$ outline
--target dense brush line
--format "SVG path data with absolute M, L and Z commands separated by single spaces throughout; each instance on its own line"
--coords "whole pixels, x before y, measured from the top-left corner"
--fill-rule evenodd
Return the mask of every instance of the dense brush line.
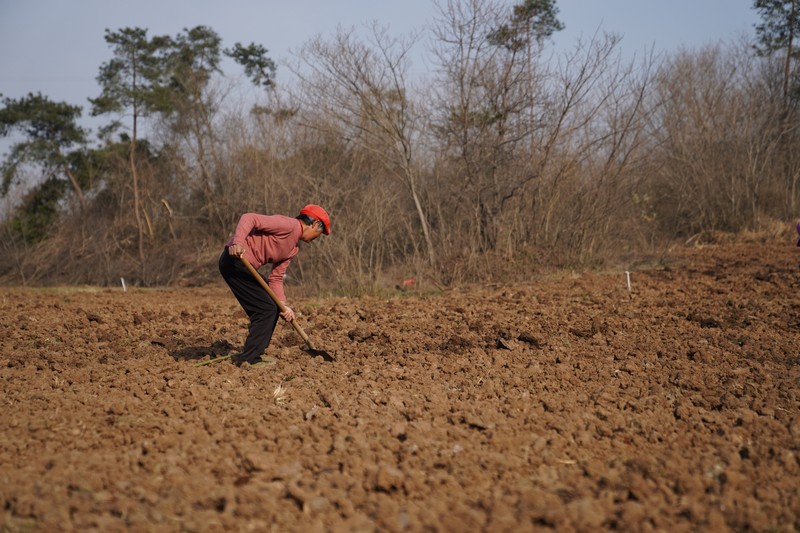
M 255 105 L 233 100 L 231 83 L 195 58 L 181 70 L 165 64 L 180 90 L 157 85 L 139 110 L 148 127 L 107 136 L 100 148 L 78 143 L 79 129 L 56 140 L 72 150 L 31 169 L 43 172 L 35 187 L 21 188 L 13 207 L 4 210 L 0 279 L 7 284 L 71 284 L 118 285 L 122 277 L 135 286 L 196 285 L 216 281 L 215 260 L 242 212 L 291 214 L 308 202 L 324 204 L 336 221 L 337 235 L 304 256 L 289 283 L 309 291 L 365 292 L 411 278 L 434 284 L 522 280 L 541 267 L 608 264 L 662 255 L 672 243 L 718 232 L 767 231 L 798 216 L 800 147 L 796 92 L 786 94 L 783 58 L 754 54 L 751 43 L 720 44 L 669 56 L 623 59 L 616 35 L 597 36 L 565 55 L 555 56 L 518 10 L 510 14 L 494 3 L 449 2 L 426 42 L 435 66 L 424 77 L 413 71 L 407 57 L 419 40 L 397 39 L 376 25 L 367 38 L 342 30 L 329 39 L 315 38 L 301 52 L 290 83 L 274 85 L 275 65 L 263 62 L 265 49 L 254 46 L 225 51 L 244 61 L 263 60 L 255 78 L 263 92 Z M 204 27 L 164 42 L 182 51 L 199 44 L 222 53 L 213 31 Z M 117 52 L 124 39 L 144 39 L 144 34 L 130 30 L 107 36 Z M 94 113 L 117 109 L 105 98 L 96 99 Z M 67 126 L 77 110 L 54 106 Z M 18 169 L 17 160 L 4 161 L 4 178 Z M 50 104 L 34 99 L 6 104 Z

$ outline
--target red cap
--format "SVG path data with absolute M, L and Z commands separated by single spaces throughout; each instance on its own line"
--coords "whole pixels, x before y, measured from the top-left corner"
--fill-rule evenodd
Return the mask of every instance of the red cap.
M 331 229 L 329 214 L 320 206 L 313 204 L 308 204 L 300 212 L 300 213 L 311 217 L 323 223 L 324 225 L 324 234 L 329 236 Z

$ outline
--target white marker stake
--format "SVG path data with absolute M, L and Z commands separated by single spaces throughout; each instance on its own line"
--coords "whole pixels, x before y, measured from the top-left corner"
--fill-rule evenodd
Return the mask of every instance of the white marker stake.
M 123 292 L 126 292 L 126 286 L 124 278 L 120 277 L 123 290 Z
M 630 273 L 629 271 L 625 271 L 626 275 L 627 285 L 627 289 L 630 293 L 631 289 Z

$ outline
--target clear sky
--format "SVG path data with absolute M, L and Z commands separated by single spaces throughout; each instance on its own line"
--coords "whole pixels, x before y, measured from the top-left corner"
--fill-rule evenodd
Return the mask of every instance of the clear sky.
M 146 27 L 150 36 L 162 34 L 175 35 L 185 29 L 205 24 L 221 36 L 223 48 L 232 46 L 237 42 L 263 44 L 269 51 L 269 56 L 279 62 L 278 82 L 282 73 L 280 63 L 312 36 L 332 33 L 338 25 L 349 27 L 375 20 L 389 26 L 391 32 L 399 36 L 423 27 L 435 14 L 434 0 L 58 0 L 0 0 L 0 93 L 7 97 L 20 98 L 31 92 L 40 92 L 51 99 L 83 106 L 85 116 L 90 108 L 86 98 L 99 96 L 99 88 L 95 81 L 100 65 L 111 57 L 110 49 L 104 40 L 104 29 L 117 30 L 124 27 Z M 752 0 L 557 0 L 559 18 L 567 28 L 556 35 L 555 44 L 562 49 L 572 48 L 580 37 L 590 38 L 598 29 L 622 34 L 622 50 L 627 53 L 640 53 L 651 45 L 658 51 L 673 51 L 680 47 L 695 48 L 705 44 L 734 39 L 738 35 L 753 35 L 757 14 L 752 8 Z

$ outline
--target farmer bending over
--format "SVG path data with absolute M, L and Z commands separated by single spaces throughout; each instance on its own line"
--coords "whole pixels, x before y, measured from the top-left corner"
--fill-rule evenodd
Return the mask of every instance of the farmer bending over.
M 292 258 L 298 254 L 298 241 L 311 242 L 322 234 L 330 235 L 330 218 L 322 207 L 312 204 L 304 207 L 296 218 L 279 215 L 264 215 L 249 213 L 241 216 L 233 236 L 227 243 L 219 260 L 219 269 L 225 281 L 250 319 L 249 332 L 241 354 L 233 356 L 234 363 L 240 365 L 245 362 L 251 365 L 263 363 L 261 356 L 270 343 L 278 319 L 279 307 L 238 258 L 243 256 L 257 269 L 268 263 L 273 266 L 266 282 L 285 306 L 286 299 L 283 287 L 284 276 Z M 287 321 L 292 321 L 295 316 L 291 308 L 286 307 L 286 311 L 280 315 Z

